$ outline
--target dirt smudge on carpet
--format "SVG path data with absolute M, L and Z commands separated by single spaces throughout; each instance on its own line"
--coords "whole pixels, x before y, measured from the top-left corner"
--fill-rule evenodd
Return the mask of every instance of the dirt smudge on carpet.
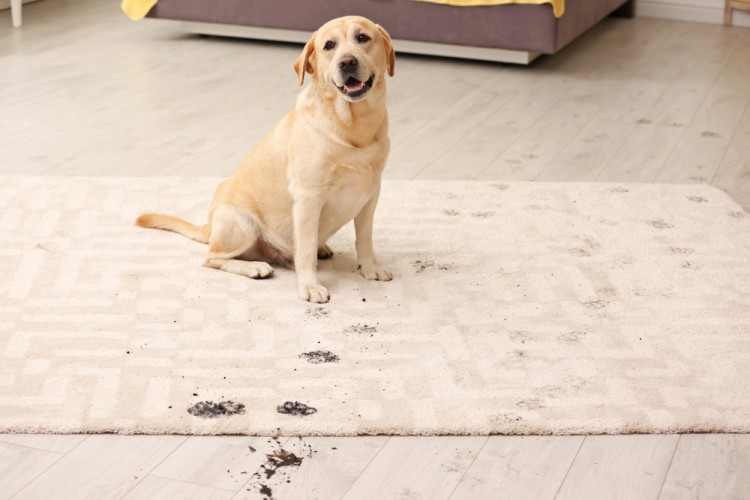
M 306 352 L 299 355 L 300 358 L 305 359 L 310 363 L 314 364 L 329 363 L 338 363 L 340 360 L 339 356 L 329 351 L 313 351 L 309 352 Z
M 377 327 L 366 324 L 355 324 L 357 325 L 352 325 L 348 327 L 344 330 L 345 333 L 368 334 L 378 333 Z
M 297 402 L 286 401 L 281 405 L 277 406 L 277 412 L 281 414 L 291 415 L 298 416 L 296 415 L 306 416 L 311 415 L 317 412 L 317 409 L 309 406 L 303 403 Z
M 330 314 L 330 310 L 322 307 L 313 307 L 315 308 L 310 308 L 306 310 L 306 315 L 311 317 L 318 318 L 328 317 Z
M 412 262 L 413 269 L 414 267 L 416 273 L 419 274 L 429 269 L 436 268 L 439 270 L 445 271 L 452 270 L 456 265 L 452 263 L 437 263 L 433 260 L 416 260 Z
M 199 418 L 210 419 L 227 416 L 240 415 L 245 414 L 245 405 L 242 403 L 236 402 L 229 400 L 231 401 L 222 401 L 215 403 L 212 401 L 207 401 L 199 402 L 186 410 L 192 415 Z

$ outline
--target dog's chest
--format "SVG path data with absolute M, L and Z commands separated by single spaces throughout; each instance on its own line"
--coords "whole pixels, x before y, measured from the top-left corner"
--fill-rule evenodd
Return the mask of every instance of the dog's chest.
M 345 163 L 338 160 L 334 165 L 330 183 L 327 191 L 326 202 L 321 215 L 321 228 L 323 232 L 331 234 L 356 216 L 379 188 L 382 166 L 375 166 L 359 163 Z

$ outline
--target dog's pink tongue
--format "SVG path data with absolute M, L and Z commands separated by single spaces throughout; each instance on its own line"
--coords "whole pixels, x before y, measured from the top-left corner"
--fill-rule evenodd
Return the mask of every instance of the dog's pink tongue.
M 365 83 L 350 77 L 345 83 L 345 88 L 349 91 L 356 91 L 361 90 L 364 86 L 364 84 Z

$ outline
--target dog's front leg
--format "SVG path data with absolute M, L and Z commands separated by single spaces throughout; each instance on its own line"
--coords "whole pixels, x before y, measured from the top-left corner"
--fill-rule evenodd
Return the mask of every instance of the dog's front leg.
M 379 196 L 379 189 L 372 197 L 354 219 L 355 224 L 357 260 L 360 273 L 367 279 L 371 280 L 390 281 L 393 275 L 385 268 L 377 264 L 374 255 L 372 238 L 374 215 L 375 209 L 377 205 Z
M 293 207 L 293 219 L 295 246 L 294 264 L 298 280 L 298 294 L 301 299 L 316 303 L 323 303 L 328 302 L 330 297 L 327 289 L 319 282 L 317 274 L 318 244 L 318 236 L 320 217 L 322 208 L 320 204 L 319 197 L 301 193 L 295 196 Z

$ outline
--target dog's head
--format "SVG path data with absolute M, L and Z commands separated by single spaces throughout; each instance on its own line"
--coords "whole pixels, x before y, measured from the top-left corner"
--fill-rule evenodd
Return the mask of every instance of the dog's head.
M 394 76 L 395 54 L 390 36 L 382 27 L 365 18 L 356 16 L 347 16 L 329 21 L 314 33 L 295 62 L 294 67 L 299 79 L 300 86 L 304 83 L 305 73 L 311 74 L 315 83 L 321 85 L 329 85 L 345 99 L 352 102 L 364 99 L 373 88 L 384 88 L 385 73 Z

